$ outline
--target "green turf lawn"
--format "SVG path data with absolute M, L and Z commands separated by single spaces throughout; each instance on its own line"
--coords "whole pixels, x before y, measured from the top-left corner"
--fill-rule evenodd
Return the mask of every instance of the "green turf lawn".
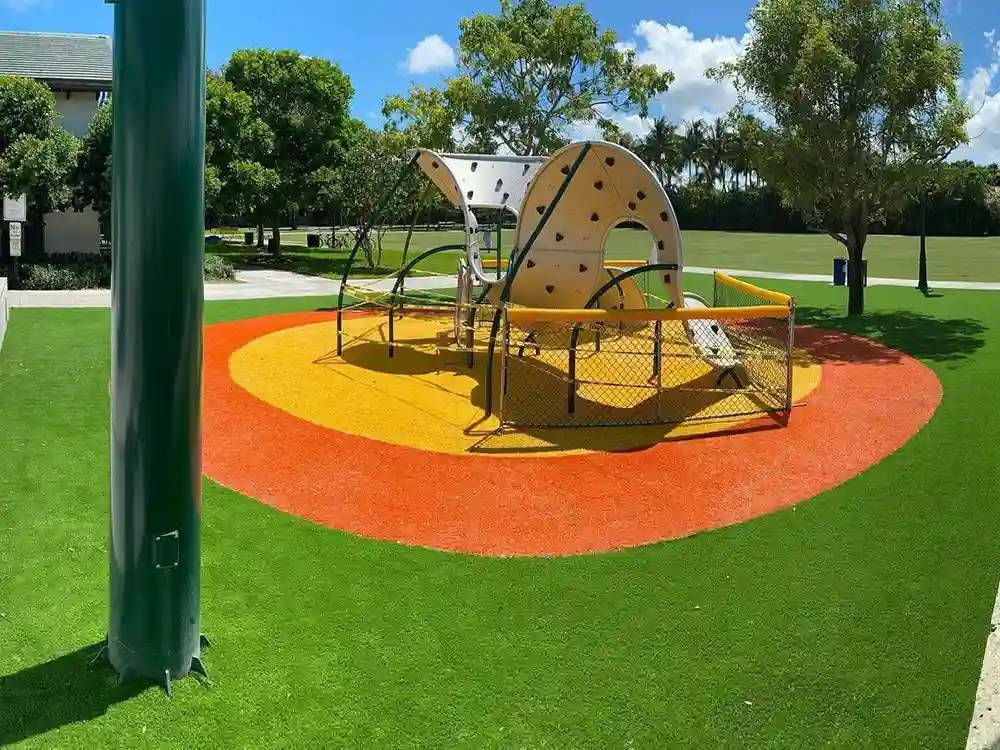
M 0 512 L 5 532 L 0 556 L 0 746 L 25 740 L 24 747 L 399 748 L 963 748 L 1000 567 L 998 488 L 1000 472 L 994 415 L 1000 412 L 1000 297 L 987 292 L 952 292 L 926 299 L 905 288 L 870 288 L 868 316 L 855 324 L 842 321 L 843 292 L 823 285 L 774 284 L 799 296 L 800 317 L 866 333 L 922 357 L 944 382 L 945 400 L 930 425 L 900 451 L 859 477 L 807 503 L 733 528 L 618 553 L 559 559 L 484 559 L 363 540 L 285 515 L 205 481 L 202 608 L 204 629 L 215 645 L 205 656 L 215 684 L 209 689 L 190 678 L 177 683 L 172 702 L 156 689 L 117 688 L 107 667 L 87 667 L 106 623 L 109 322 L 107 310 L 14 310 L 0 365 Z M 208 304 L 209 322 L 311 307 L 316 299 Z M 708 279 L 690 279 L 695 291 L 707 292 Z M 661 491 L 672 491 L 668 472 Z
M 802 235 L 684 231 L 684 264 L 692 266 L 778 272 L 832 274 L 832 258 L 843 254 L 843 247 L 825 235 L 807 234 Z M 1000 237 L 928 238 L 929 273 L 932 280 L 1000 282 Z M 872 236 L 866 246 L 870 277 L 916 279 L 919 241 L 916 237 Z M 301 272 L 340 278 L 347 251 L 306 250 L 306 232 L 286 232 L 282 233 L 287 258 L 280 267 Z M 648 259 L 652 240 L 646 232 L 618 229 L 608 240 L 608 257 L 619 259 Z M 418 251 L 445 244 L 462 243 L 461 231 L 415 232 L 410 249 Z M 406 232 L 386 233 L 383 267 L 398 267 Z M 421 266 L 427 270 L 452 274 L 455 270 L 459 253 L 450 253 L 435 258 Z M 238 260 L 247 258 L 243 248 L 230 248 L 227 255 Z M 513 237 L 513 231 L 504 232 L 504 247 Z

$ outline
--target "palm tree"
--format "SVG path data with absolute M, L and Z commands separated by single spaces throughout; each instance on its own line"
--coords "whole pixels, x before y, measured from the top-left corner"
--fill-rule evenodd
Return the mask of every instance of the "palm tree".
M 721 118 L 717 118 L 712 124 L 706 136 L 704 147 L 703 162 L 706 172 L 712 183 L 719 183 L 724 191 L 728 185 L 726 179 L 730 170 L 732 147 L 732 137 L 725 121 Z
M 643 157 L 655 172 L 661 184 L 671 185 L 675 175 L 681 152 L 681 140 L 677 133 L 677 127 L 664 118 L 660 117 L 654 120 L 651 128 L 643 140 L 641 147 Z
M 706 123 L 701 119 L 694 121 L 686 121 L 681 146 L 683 162 L 687 169 L 691 179 L 696 178 L 703 164 L 702 157 L 704 153 L 706 140 Z
M 730 174 L 730 187 L 736 190 L 740 189 L 742 180 L 742 186 L 745 190 L 749 185 L 750 169 L 747 145 L 740 133 L 736 132 L 730 132 L 729 140 L 728 159 Z

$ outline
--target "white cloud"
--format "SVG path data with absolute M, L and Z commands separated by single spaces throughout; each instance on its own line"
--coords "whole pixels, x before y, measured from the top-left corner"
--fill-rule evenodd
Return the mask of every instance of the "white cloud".
M 651 116 L 662 116 L 677 125 L 700 118 L 710 120 L 723 115 L 738 101 L 731 82 L 720 82 L 708 79 L 705 72 L 721 63 L 735 59 L 751 39 L 749 29 L 742 37 L 724 36 L 697 38 L 687 27 L 643 19 L 634 28 L 635 38 L 623 41 L 620 46 L 635 50 L 640 64 L 650 63 L 674 73 L 675 80 L 667 93 L 658 97 L 651 108 Z M 990 53 L 990 63 L 973 69 L 959 84 L 960 92 L 974 113 L 968 127 L 971 143 L 955 152 L 954 158 L 971 159 L 980 163 L 1000 162 L 1000 43 L 994 30 L 984 33 L 985 44 Z M 649 130 L 649 123 L 634 115 L 609 114 L 623 129 L 640 136 Z M 575 138 L 594 138 L 600 135 L 594 124 L 573 127 L 571 135 Z
M 959 81 L 960 92 L 973 111 L 973 116 L 968 125 L 967 130 L 971 140 L 969 144 L 957 150 L 953 157 L 957 159 L 968 159 L 981 163 L 1000 163 L 1000 42 L 996 41 L 995 30 L 984 33 L 986 45 L 990 52 L 990 61 L 987 65 L 975 68 L 965 80 Z
M 634 44 L 639 64 L 655 64 L 659 69 L 672 71 L 676 79 L 667 93 L 657 99 L 662 111 L 658 113 L 675 123 L 702 118 L 713 119 L 724 114 L 735 104 L 737 99 L 735 90 L 730 82 L 717 82 L 706 77 L 707 71 L 723 62 L 733 60 L 744 48 L 749 38 L 748 33 L 739 39 L 727 35 L 697 39 L 687 27 L 643 19 L 635 27 L 636 40 Z
M 440 36 L 436 34 L 425 37 L 410 51 L 404 65 L 405 69 L 411 74 L 419 74 L 450 69 L 455 66 L 456 60 L 455 50 Z

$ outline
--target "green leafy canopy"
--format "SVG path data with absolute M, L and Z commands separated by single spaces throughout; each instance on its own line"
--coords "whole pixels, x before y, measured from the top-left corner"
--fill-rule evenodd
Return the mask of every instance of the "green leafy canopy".
M 501 0 L 499 15 L 479 13 L 460 21 L 459 74 L 445 80 L 440 89 L 411 88 L 408 98 L 390 96 L 382 110 L 395 128 L 413 127 L 429 146 L 440 145 L 460 126 L 474 143 L 501 145 L 517 154 L 547 154 L 564 144 L 566 131 L 575 124 L 605 120 L 609 112 L 636 111 L 645 118 L 651 98 L 668 90 L 674 76 L 651 65 L 638 65 L 635 51 L 620 44 L 613 30 L 602 30 L 581 3 L 555 5 L 546 0 Z
M 10 195 L 26 194 L 32 212 L 37 215 L 69 206 L 73 195 L 68 180 L 76 163 L 80 142 L 60 126 L 52 92 L 43 84 L 25 77 L 0 76 L 0 184 L 3 192 Z
M 840 240 L 863 247 L 868 217 L 911 194 L 967 138 L 965 126 L 970 114 L 956 91 L 961 69 L 961 49 L 949 41 L 937 0 L 761 0 L 751 15 L 751 40 L 739 59 L 714 71 L 717 77 L 732 77 L 740 96 L 739 115 L 744 115 L 751 104 L 772 122 L 765 126 L 760 119 L 740 117 L 742 132 L 764 179 L 778 189 L 787 203 L 817 217 L 829 229 L 847 234 Z

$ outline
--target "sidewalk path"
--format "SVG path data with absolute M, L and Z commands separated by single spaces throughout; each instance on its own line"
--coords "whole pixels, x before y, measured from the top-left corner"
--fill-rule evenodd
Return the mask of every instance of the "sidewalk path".
M 320 296 L 338 294 L 339 282 L 324 278 L 302 275 L 284 271 L 265 270 L 237 271 L 237 282 L 210 282 L 205 284 L 205 297 L 206 301 L 259 299 L 270 298 Z M 111 299 L 110 290 L 77 290 L 73 291 L 11 291 L 9 302 L 12 307 L 82 307 L 89 308 L 110 307 Z
M 251 270 L 237 272 L 237 282 L 205 283 L 205 300 L 210 301 L 322 296 L 335 295 L 339 292 L 339 281 L 275 270 Z M 97 308 L 110 306 L 110 290 L 80 290 L 76 291 L 8 291 L 10 307 L 70 307 Z M 816 282 L 830 284 L 830 276 L 821 274 L 796 274 L 732 269 L 715 269 L 688 265 L 684 270 L 688 274 L 709 275 L 718 270 L 736 277 L 763 279 Z M 454 276 L 409 277 L 405 286 L 410 289 L 432 289 L 453 288 L 457 282 Z M 1000 291 L 1000 282 L 984 282 L 930 281 L 931 289 L 955 289 Z M 893 286 L 916 287 L 916 280 L 869 277 L 869 286 Z M 388 278 L 373 283 L 372 288 L 387 292 L 391 287 L 394 279 Z M 360 286 L 364 281 L 355 278 L 352 283 Z
M 984 659 L 966 746 L 967 750 L 997 750 L 1000 746 L 1000 589 L 998 593 L 991 621 L 991 629 L 986 643 Z

